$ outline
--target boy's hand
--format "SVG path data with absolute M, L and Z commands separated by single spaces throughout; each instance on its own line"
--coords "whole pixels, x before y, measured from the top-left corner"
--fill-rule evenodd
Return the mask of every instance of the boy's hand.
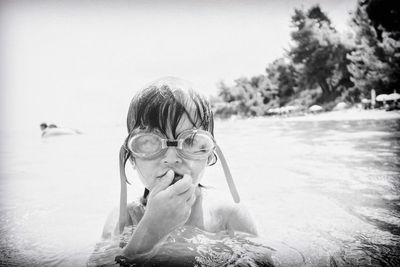
M 184 225 L 187 221 L 191 213 L 191 208 L 196 199 L 195 190 L 196 186 L 192 184 L 192 179 L 189 175 L 185 175 L 182 179 L 170 186 L 174 176 L 174 172 L 170 169 L 164 176 L 159 179 L 149 195 L 145 214 L 138 224 L 136 229 L 127 245 L 123 250 L 123 254 L 128 257 L 132 257 L 136 255 L 150 251 L 161 239 L 178 227 Z
M 196 199 L 195 190 L 196 186 L 192 184 L 192 179 L 189 175 L 185 175 L 182 179 L 178 181 L 174 184 L 170 185 L 174 177 L 174 172 L 170 169 L 157 183 L 150 193 L 145 214 L 143 219 L 148 223 L 152 230 L 157 232 L 162 237 L 174 230 L 176 228 L 185 224 L 189 218 L 191 213 L 191 208 Z

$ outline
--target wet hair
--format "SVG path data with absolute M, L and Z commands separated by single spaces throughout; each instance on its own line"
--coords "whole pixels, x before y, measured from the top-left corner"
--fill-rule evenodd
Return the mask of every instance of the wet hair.
M 167 129 L 171 131 L 173 138 L 177 137 L 176 129 L 183 116 L 187 117 L 194 127 L 203 129 L 208 131 L 213 135 L 214 126 L 213 123 L 213 116 L 210 105 L 204 97 L 192 90 L 186 90 L 178 88 L 171 88 L 169 85 L 165 84 L 160 86 L 155 85 L 151 85 L 140 92 L 132 99 L 129 109 L 127 119 L 127 125 L 128 133 L 131 134 L 136 128 L 151 130 L 158 130 L 161 134 L 167 135 Z
M 146 87 L 134 96 L 130 104 L 127 117 L 127 125 L 128 135 L 120 152 L 120 167 L 121 175 L 124 175 L 126 181 L 124 169 L 127 160 L 130 156 L 130 152 L 127 148 L 127 142 L 139 129 L 151 131 L 156 130 L 166 136 L 169 130 L 173 138 L 177 138 L 177 134 L 176 130 L 182 118 L 185 117 L 190 121 L 193 127 L 205 130 L 209 132 L 214 136 L 214 125 L 213 114 L 209 103 L 206 98 L 193 90 L 192 87 L 185 82 L 176 78 L 164 78 L 154 82 Z M 145 206 L 147 201 L 148 189 L 145 189 L 144 195 L 141 199 L 141 203 Z M 216 163 L 217 157 L 214 154 L 212 165 Z

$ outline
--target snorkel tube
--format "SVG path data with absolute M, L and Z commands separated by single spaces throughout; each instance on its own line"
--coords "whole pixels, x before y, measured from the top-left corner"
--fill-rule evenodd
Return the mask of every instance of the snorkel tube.
M 120 198 L 119 221 L 119 233 L 121 234 L 124 229 L 128 214 L 127 209 L 127 183 L 129 183 L 126 177 L 125 170 L 125 166 L 127 161 L 129 157 L 129 154 L 123 145 L 120 150 L 119 157 L 120 181 Z M 230 171 L 226 160 L 219 146 L 215 143 L 215 151 L 221 162 L 225 176 L 230 192 L 235 203 L 240 203 L 240 198 L 239 194 L 235 185 Z

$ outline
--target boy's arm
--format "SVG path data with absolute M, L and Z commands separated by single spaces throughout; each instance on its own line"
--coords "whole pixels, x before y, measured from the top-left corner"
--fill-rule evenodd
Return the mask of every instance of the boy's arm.
M 125 246 L 123 250 L 123 254 L 128 257 L 133 257 L 138 254 L 142 254 L 151 251 L 155 246 L 163 237 L 159 232 L 152 230 L 151 220 L 146 219 L 145 215 L 140 221 L 140 218 L 136 218 L 134 212 L 129 212 L 134 210 L 138 206 L 134 203 L 128 204 L 127 213 L 128 213 L 126 225 L 132 225 L 136 226 L 133 234 L 130 240 L 135 240 L 135 242 L 130 242 Z M 115 208 L 108 216 L 104 225 L 102 235 L 102 239 L 110 239 L 113 235 L 118 235 L 119 231 L 119 225 L 118 221 L 119 217 L 119 209 Z
M 151 219 L 147 219 L 145 215 L 137 225 L 136 229 L 131 237 L 130 242 L 124 247 L 123 252 L 124 256 L 129 257 L 133 257 L 138 254 L 143 254 L 151 251 L 166 235 L 162 231 L 156 230 L 160 227 L 153 227 Z M 157 223 L 162 223 L 161 221 Z

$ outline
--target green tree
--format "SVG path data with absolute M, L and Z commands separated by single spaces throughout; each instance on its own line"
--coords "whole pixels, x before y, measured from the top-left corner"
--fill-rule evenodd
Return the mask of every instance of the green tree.
M 226 85 L 223 81 L 219 81 L 217 85 L 218 91 L 218 96 L 225 102 L 229 103 L 235 100 L 235 96 L 232 93 L 230 87 Z
M 263 115 L 263 101 L 261 92 L 259 87 L 263 79 L 263 76 L 255 77 L 250 79 L 243 77 L 235 80 L 233 86 L 227 86 L 225 83 L 221 82 L 218 84 L 219 92 L 219 97 L 225 102 L 230 104 L 229 108 L 226 106 L 223 107 L 224 110 L 234 110 L 235 114 L 246 116 Z
M 306 14 L 303 10 L 295 9 L 295 13 L 292 17 L 292 25 L 295 29 L 291 34 L 294 45 L 289 51 L 289 55 L 295 65 L 298 74 L 298 78 L 297 82 L 300 90 L 312 89 L 316 86 L 320 86 L 322 93 L 318 102 L 324 102 L 333 100 L 341 94 L 343 90 L 349 86 L 350 82 L 350 76 L 346 66 L 348 62 L 346 55 L 349 49 L 341 40 L 340 34 L 334 29 L 328 17 L 323 13 L 318 5 L 310 8 Z
M 399 28 L 398 18 L 393 18 L 393 21 L 389 21 L 384 17 L 391 18 L 393 14 L 400 13 L 392 5 L 390 1 L 383 1 L 370 0 L 366 1 L 359 1 L 355 12 L 352 19 L 352 26 L 355 32 L 355 48 L 348 56 L 350 63 L 348 67 L 354 87 L 350 91 L 350 95 L 358 94 L 367 98 L 371 89 L 375 89 L 378 94 L 383 93 L 390 93 L 396 88 L 400 87 L 400 78 L 398 74 L 400 71 L 400 55 Z
M 294 94 L 297 88 L 296 77 L 297 76 L 296 71 L 293 65 L 284 58 L 279 58 L 270 64 L 266 69 L 267 76 L 270 82 L 270 86 L 273 91 L 278 98 L 279 102 L 279 106 L 283 106 L 289 102 Z
M 383 41 L 385 32 L 391 33 L 394 40 L 399 40 L 400 36 L 400 6 L 397 1 L 383 0 L 364 0 L 359 2 L 359 5 L 365 6 L 365 10 L 371 22 L 371 24 L 377 32 L 377 36 L 379 41 Z

